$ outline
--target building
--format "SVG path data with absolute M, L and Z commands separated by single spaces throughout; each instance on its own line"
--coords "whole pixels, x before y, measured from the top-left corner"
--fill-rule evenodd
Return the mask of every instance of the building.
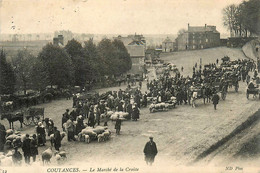
M 58 37 L 54 37 L 53 40 L 53 44 L 59 46 L 64 46 L 64 39 L 63 35 L 58 35 Z
M 205 24 L 205 26 L 190 26 L 188 23 L 188 30 L 185 32 L 179 35 L 176 39 L 177 46 L 177 50 L 186 50 L 203 49 L 207 48 L 220 46 L 220 33 L 216 30 L 216 26 L 213 26 Z
M 162 42 L 162 51 L 165 52 L 171 52 L 175 50 L 175 46 L 176 46 L 174 42 L 168 37 Z
M 127 50 L 130 55 L 132 62 L 132 67 L 129 73 L 133 73 L 137 74 L 138 73 L 143 73 L 145 61 L 146 39 L 142 36 L 144 35 L 138 35 L 134 34 L 136 35 L 129 35 L 126 37 L 119 36 L 114 38 L 115 39 L 122 41 Z

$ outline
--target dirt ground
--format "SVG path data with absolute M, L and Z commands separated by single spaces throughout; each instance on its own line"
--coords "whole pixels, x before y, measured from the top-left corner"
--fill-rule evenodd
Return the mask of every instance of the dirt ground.
M 240 81 L 239 86 L 239 91 L 237 94 L 232 87 L 229 91 L 225 101 L 221 100 L 217 107 L 217 110 L 214 110 L 212 103 L 203 104 L 202 100 L 198 100 L 196 109 L 186 105 L 177 106 L 176 108 L 167 112 L 153 113 L 149 113 L 149 108 L 141 108 L 140 120 L 136 122 L 132 121 L 126 121 L 122 123 L 121 131 L 120 135 L 115 135 L 114 122 L 109 122 L 108 126 L 112 131 L 112 136 L 110 140 L 102 143 L 98 143 L 94 141 L 89 144 L 77 142 L 68 142 L 66 136 L 62 142 L 62 149 L 68 153 L 68 158 L 64 165 L 81 165 L 86 168 L 93 167 L 122 167 L 139 168 L 139 172 L 172 172 L 173 167 L 189 166 L 192 161 L 200 154 L 221 139 L 231 132 L 239 125 L 260 108 L 259 100 L 251 97 L 248 101 L 245 91 L 246 84 Z M 221 61 L 222 56 L 228 55 L 233 59 L 244 59 L 245 57 L 240 49 L 232 49 L 222 47 L 195 51 L 175 52 L 161 57 L 166 61 L 176 64 L 178 68 L 184 67 L 184 76 L 191 75 L 192 67 L 197 61 L 198 65 L 201 57 L 202 65 L 209 63 L 215 63 L 217 58 Z M 49 103 L 38 105 L 45 108 L 45 117 L 49 117 L 53 119 L 57 127 L 61 130 L 61 118 L 66 108 L 72 109 L 72 100 L 59 100 Z M 143 149 L 149 135 L 153 135 L 158 149 L 158 155 L 156 156 L 154 165 L 151 167 L 145 165 Z M 33 133 L 35 128 L 31 127 L 22 128 L 22 133 Z M 121 88 L 125 90 L 126 86 L 112 88 L 100 89 L 99 92 L 103 92 L 109 90 L 117 90 Z M 47 146 L 39 148 L 40 153 L 50 145 L 49 140 Z M 208 164 L 206 161 L 203 166 L 217 166 L 217 164 Z M 56 162 L 53 158 L 51 165 L 56 165 Z M 16 122 L 15 126 L 18 130 L 19 123 Z M 7 125 L 6 119 L 3 124 Z

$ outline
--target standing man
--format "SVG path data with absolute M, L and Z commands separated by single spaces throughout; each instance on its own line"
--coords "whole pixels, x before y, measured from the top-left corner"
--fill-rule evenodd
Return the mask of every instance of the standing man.
M 37 161 L 36 160 L 36 155 L 38 155 L 38 145 L 37 141 L 36 134 L 33 134 L 30 145 L 31 153 L 32 159 L 33 157 L 33 162 Z
M 214 104 L 214 108 L 216 111 L 216 107 L 218 103 L 220 98 L 219 97 L 217 93 L 215 92 L 212 98 L 213 106 Z
M 119 115 L 118 115 L 115 126 L 117 136 L 118 135 L 120 134 L 121 126 L 121 120 Z
M 151 140 L 147 142 L 143 151 L 145 155 L 145 159 L 147 166 L 148 164 L 152 165 L 154 161 L 154 159 L 158 152 L 157 149 L 156 144 L 153 140 L 153 137 L 152 136 L 148 138 Z
M 132 114 L 132 119 L 133 121 L 137 121 L 137 118 L 138 120 L 140 116 L 140 112 L 139 108 L 138 108 L 136 103 L 135 102 Z
M 0 152 L 3 152 L 4 150 L 4 145 L 6 141 L 6 137 L 5 139 L 6 134 L 6 130 L 3 124 L 2 125 L 0 121 Z
M 29 138 L 29 134 L 26 134 L 26 138 L 23 142 L 22 145 L 22 149 L 24 153 L 25 163 L 30 164 L 31 151 L 30 146 L 31 140 Z
M 75 127 L 72 116 L 66 123 L 67 129 L 68 141 L 74 140 L 75 141 L 76 141 L 75 136 L 74 138 Z
M 54 126 L 54 146 L 57 151 L 59 151 L 59 149 L 61 146 L 61 142 L 62 138 L 61 137 L 59 129 L 58 131 L 56 126 L 55 128 Z M 74 139 L 74 136 L 73 137 Z

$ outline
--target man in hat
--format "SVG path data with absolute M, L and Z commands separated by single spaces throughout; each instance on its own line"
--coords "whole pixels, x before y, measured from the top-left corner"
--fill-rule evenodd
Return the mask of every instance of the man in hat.
M 30 150 L 31 154 L 32 158 L 33 158 L 33 162 L 37 161 L 36 160 L 36 155 L 38 155 L 38 146 L 37 141 L 36 134 L 33 134 L 32 138 L 30 142 L 30 148 L 31 152 Z
M 118 135 L 120 134 L 121 126 L 121 120 L 119 115 L 118 114 L 115 126 L 117 136 Z
M 58 127 L 54 127 L 54 146 L 57 151 L 59 151 L 59 149 L 61 146 L 61 142 L 62 138 L 60 134 L 60 131 L 56 128 Z M 74 136 L 73 134 L 73 137 L 75 140 Z
M 65 113 L 64 112 L 62 119 L 62 127 L 64 132 L 65 130 L 64 123 L 66 123 L 69 118 L 67 117 Z
M 156 144 L 153 140 L 153 137 L 151 136 L 149 137 L 150 141 L 147 142 L 143 151 L 145 155 L 145 159 L 147 166 L 149 163 L 151 166 L 154 161 L 154 159 L 158 152 L 157 149 Z
M 214 92 L 214 94 L 212 98 L 213 106 L 214 104 L 214 106 L 215 111 L 220 98 L 216 92 Z
M 31 140 L 29 138 L 29 134 L 26 134 L 26 137 L 22 144 L 22 149 L 24 153 L 25 163 L 30 164 L 31 151 L 30 146 Z

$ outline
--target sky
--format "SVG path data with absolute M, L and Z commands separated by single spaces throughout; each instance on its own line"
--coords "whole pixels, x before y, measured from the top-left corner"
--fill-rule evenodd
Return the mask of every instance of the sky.
M 18 34 L 39 33 L 51 33 L 57 30 L 70 30 L 76 33 L 107 34 L 131 34 L 135 33 L 140 34 L 177 34 L 179 29 L 186 28 L 188 23 L 192 26 L 204 26 L 205 24 L 217 26 L 217 30 L 222 34 L 228 33 L 227 29 L 222 26 L 222 9 L 228 5 L 233 4 L 239 4 L 243 0 L 0 0 L 0 33 Z

